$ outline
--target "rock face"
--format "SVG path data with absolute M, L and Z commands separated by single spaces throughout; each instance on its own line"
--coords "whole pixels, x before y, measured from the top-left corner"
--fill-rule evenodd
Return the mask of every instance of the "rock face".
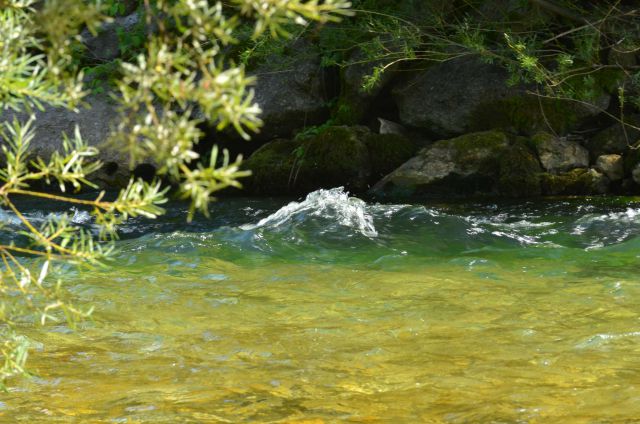
M 368 59 L 366 53 L 357 48 L 351 55 L 350 60 L 351 64 L 343 68 L 341 76 L 341 94 L 339 102 L 341 109 L 338 110 L 338 120 L 346 124 L 358 124 L 370 109 L 374 100 L 388 84 L 392 80 L 394 71 L 399 67 L 397 65 L 391 66 L 378 76 L 374 83 L 365 88 L 365 83 L 366 79 L 374 74 L 376 67 L 382 66 L 387 64 L 385 61 L 379 60 L 372 61 Z M 394 44 L 392 36 L 387 38 L 389 39 L 381 42 L 389 52 L 395 52 L 402 47 Z
M 541 193 L 541 179 L 542 169 L 538 160 L 535 154 L 528 146 L 526 140 L 518 139 L 515 143 L 508 148 L 499 158 L 499 177 L 497 183 L 497 191 L 502 196 L 514 198 L 539 196 Z
M 595 166 L 596 170 L 606 175 L 611 182 L 622 180 L 624 176 L 624 168 L 623 159 L 621 155 L 613 154 L 607 155 L 602 155 L 597 158 Z
M 640 140 L 640 131 L 628 125 L 616 124 L 597 133 L 588 141 L 587 146 L 594 159 L 601 155 L 608 154 L 624 154 L 629 148 Z M 640 115 L 633 115 L 626 118 L 624 122 L 640 128 Z
M 253 174 L 246 184 L 247 191 L 262 194 L 303 193 L 322 188 L 344 186 L 349 190 L 357 192 L 365 191 L 371 183 L 401 164 L 415 153 L 415 146 L 405 138 L 397 135 L 385 135 L 373 134 L 365 127 L 336 126 L 326 128 L 317 135 L 295 140 L 279 139 L 266 144 L 256 151 L 244 163 L 244 168 L 252 170 Z
M 556 137 L 548 133 L 538 133 L 531 139 L 536 150 L 541 163 L 544 169 L 551 173 L 558 173 L 570 170 L 576 168 L 584 168 L 589 166 L 589 151 L 577 143 Z
M 320 188 L 330 188 L 343 185 L 350 191 L 361 191 L 366 189 L 371 173 L 371 168 L 369 154 L 364 139 L 368 134 L 368 130 L 363 127 L 330 127 L 316 136 L 303 141 L 301 145 L 295 171 L 296 186 L 306 191 L 310 191 Z
M 120 56 L 121 50 L 119 35 L 120 32 L 126 33 L 133 31 L 136 26 L 140 23 L 140 18 L 139 13 L 135 12 L 127 16 L 115 18 L 112 22 L 103 25 L 96 36 L 93 36 L 88 30 L 84 30 L 81 35 L 83 43 L 87 48 L 89 55 L 96 59 L 103 61 L 110 61 Z
M 609 188 L 609 179 L 603 174 L 593 169 L 578 168 L 559 175 L 547 174 L 542 174 L 542 182 L 543 194 L 548 195 L 594 195 L 607 193 Z
M 299 42 L 292 47 L 291 57 L 275 57 L 252 73 L 257 79 L 255 90 L 255 100 L 263 110 L 261 117 L 265 124 L 259 133 L 252 138 L 258 141 L 266 141 L 281 137 L 290 137 L 296 130 L 322 123 L 328 116 L 328 107 L 323 88 L 323 76 L 320 64 L 320 57 L 314 47 L 304 42 Z
M 505 83 L 508 77 L 506 71 L 498 67 L 482 63 L 478 60 L 464 58 L 435 65 L 393 90 L 393 95 L 399 109 L 400 116 L 404 124 L 414 127 L 424 128 L 442 137 L 459 135 L 471 130 L 472 114 L 485 101 L 504 98 L 515 93 Z
M 484 63 L 476 58 L 461 58 L 434 65 L 393 89 L 393 94 L 403 123 L 409 126 L 421 128 L 444 138 L 475 131 L 493 129 L 503 129 L 522 134 L 531 134 L 551 126 L 556 133 L 564 134 L 580 124 L 586 118 L 594 115 L 607 108 L 609 103 L 609 96 L 603 95 L 593 107 L 579 104 L 543 99 L 527 93 L 530 88 L 521 86 L 509 87 L 507 83 L 508 77 L 507 71 L 498 66 Z
M 373 187 L 372 194 L 383 197 L 402 197 L 419 195 L 456 197 L 460 195 L 492 192 L 495 181 L 499 178 L 499 158 L 507 149 L 509 145 L 509 139 L 506 134 L 498 131 L 485 132 L 468 134 L 454 139 L 438 141 L 431 146 L 423 149 L 415 156 L 383 179 Z
M 251 170 L 253 175 L 243 180 L 244 190 L 259 194 L 278 194 L 294 192 L 294 167 L 297 157 L 295 149 L 299 147 L 300 143 L 294 140 L 282 139 L 276 139 L 262 146 L 251 155 L 248 159 L 243 162 L 243 168 Z
M 371 182 L 375 182 L 391 172 L 408 160 L 417 152 L 417 146 L 413 141 L 401 134 L 391 133 L 383 134 L 369 134 L 363 139 L 366 145 L 369 153 L 371 168 Z
M 507 197 L 533 197 L 541 195 L 591 195 L 604 194 L 609 191 L 611 181 L 619 181 L 623 177 L 621 156 L 613 155 L 599 158 L 598 169 L 589 169 L 588 151 L 578 145 L 545 133 L 538 134 L 531 139 L 520 137 L 511 140 L 504 132 L 490 131 L 470 134 L 451 139 L 439 141 L 421 151 L 374 186 L 372 194 L 383 197 L 404 197 L 419 196 L 448 198 L 473 195 L 489 195 Z M 640 182 L 640 164 L 633 175 Z
M 318 135 L 299 140 L 277 140 L 266 144 L 256 151 L 244 163 L 244 168 L 252 170 L 252 175 L 246 186 L 250 192 L 265 194 L 298 193 L 308 192 L 321 188 L 328 188 L 343 186 L 352 191 L 359 191 L 365 189 L 371 170 L 367 147 L 362 139 L 369 131 L 364 127 L 330 127 Z
M 30 145 L 29 155 L 35 157 L 40 157 L 47 161 L 54 151 L 62 151 L 63 133 L 70 137 L 73 137 L 76 125 L 80 128 L 81 136 L 87 143 L 100 149 L 100 154 L 97 159 L 101 160 L 104 164 L 103 168 L 89 178 L 103 187 L 124 186 L 128 180 L 130 173 L 128 169 L 128 163 L 124 155 L 112 149 L 104 148 L 104 144 L 110 132 L 111 124 L 117 116 L 116 106 L 104 96 L 97 96 L 91 95 L 86 100 L 90 108 L 81 108 L 78 113 L 62 108 L 48 108 L 43 111 L 36 111 L 35 135 Z M 21 121 L 26 121 L 29 117 L 25 114 L 16 114 L 9 112 L 4 112 L 0 117 L 0 121 L 11 121 L 15 118 Z

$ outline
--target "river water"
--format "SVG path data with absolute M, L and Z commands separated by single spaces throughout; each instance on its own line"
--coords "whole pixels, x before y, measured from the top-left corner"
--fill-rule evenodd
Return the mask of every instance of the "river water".
M 631 199 L 568 199 L 502 204 L 371 204 L 348 196 L 340 189 L 318 191 L 294 203 L 289 200 L 231 199 L 214 204 L 212 219 L 186 224 L 184 206 L 172 206 L 167 217 L 157 221 L 136 220 L 124 227 L 117 257 L 108 269 L 77 273 L 66 282 L 78 303 L 96 305 L 95 315 L 75 332 L 64 326 L 51 326 L 28 333 L 37 345 L 29 360 L 36 377 L 12 381 L 13 389 L 0 396 L 0 422 L 231 423 L 245 422 L 298 423 L 348 422 L 361 423 L 599 423 L 640 422 L 640 206 Z M 79 211 L 77 221 L 88 218 Z

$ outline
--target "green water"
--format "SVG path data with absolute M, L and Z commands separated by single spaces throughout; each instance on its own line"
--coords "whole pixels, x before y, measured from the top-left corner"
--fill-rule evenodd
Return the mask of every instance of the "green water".
M 325 423 L 597 423 L 640 422 L 640 206 L 627 199 L 581 199 L 509 204 L 428 205 L 373 205 L 349 198 L 339 190 L 314 192 L 303 202 L 288 204 L 283 200 L 234 199 L 215 205 L 214 218 L 186 225 L 182 206 L 174 206 L 166 218 L 157 222 L 136 221 L 124 228 L 116 262 L 107 270 L 76 274 L 68 284 L 79 302 L 96 305 L 94 319 L 75 333 L 60 325 L 29 333 L 41 346 L 32 353 L 30 365 L 38 377 L 14 381 L 12 391 L 0 396 L 0 422 L 214 423 L 219 422 Z M 81 212 L 76 220 L 89 225 Z

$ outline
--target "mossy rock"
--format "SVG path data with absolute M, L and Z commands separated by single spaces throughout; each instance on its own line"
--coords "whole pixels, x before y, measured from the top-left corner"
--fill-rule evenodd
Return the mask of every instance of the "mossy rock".
M 360 122 L 363 118 L 365 113 L 357 101 L 346 98 L 340 98 L 336 105 L 331 112 L 333 119 L 337 125 L 354 125 Z
M 243 168 L 253 171 L 251 177 L 244 181 L 245 186 L 248 191 L 260 194 L 282 194 L 291 192 L 292 178 L 292 174 L 295 161 L 295 157 L 293 153 L 301 144 L 297 141 L 282 139 L 278 139 L 264 145 L 254 152 L 248 159 L 243 162 Z
M 478 132 L 466 134 L 449 140 L 440 141 L 435 144 L 449 143 L 455 148 L 456 154 L 458 159 L 462 160 L 466 159 L 469 155 L 475 156 L 480 151 L 492 150 L 502 148 L 508 144 L 509 138 L 503 131 L 497 130 L 492 130 L 490 131 Z
M 532 137 L 530 143 L 537 154 L 543 168 L 547 171 L 555 174 L 568 171 L 577 168 L 585 168 L 589 166 L 589 154 L 588 150 L 576 142 L 561 138 L 546 132 L 539 132 Z
M 500 166 L 499 159 L 503 151 L 509 144 L 510 140 L 508 135 L 502 131 L 498 130 L 492 130 L 466 134 L 447 141 L 454 147 L 453 155 L 453 159 L 460 175 L 476 175 L 468 182 L 466 178 L 462 179 L 459 189 L 464 193 L 468 189 L 475 192 L 488 190 L 489 184 L 494 185 L 495 181 L 498 177 L 498 171 Z M 433 145 L 437 145 L 443 141 L 439 141 Z M 464 186 L 470 184 L 468 188 Z
M 480 130 L 491 128 L 500 128 L 518 133 L 531 135 L 539 131 L 551 131 L 557 134 L 566 134 L 579 127 L 588 119 L 597 115 L 609 107 L 611 96 L 625 76 L 618 70 L 611 69 L 600 71 L 590 76 L 591 83 L 587 87 L 585 79 L 576 78 L 572 80 L 573 90 L 578 93 L 594 93 L 592 100 L 585 102 L 541 97 L 523 92 L 517 95 L 507 97 L 482 104 L 474 111 L 472 128 Z
M 625 154 L 635 143 L 640 142 L 640 131 L 632 127 L 640 125 L 640 115 L 637 114 L 625 117 L 625 123 L 630 125 L 624 126 L 619 123 L 614 125 L 599 132 L 589 139 L 586 145 L 590 153 L 592 160 L 604 154 Z
M 604 194 L 608 192 L 609 188 L 609 181 L 607 177 L 600 173 L 592 169 L 578 168 L 562 174 L 556 175 L 545 173 L 541 176 L 542 191 L 546 195 L 585 195 Z
M 473 114 L 471 127 L 477 131 L 498 128 L 525 135 L 531 135 L 539 131 L 552 129 L 559 134 L 565 134 L 578 126 L 586 114 L 585 108 L 566 101 L 539 98 L 532 95 L 522 94 L 488 102 L 479 106 Z
M 417 150 L 417 145 L 411 140 L 404 136 L 397 134 L 370 134 L 363 139 L 366 145 L 369 153 L 371 169 L 371 176 L 374 180 L 378 180 L 393 171 L 416 154 Z
M 335 126 L 327 128 L 316 136 L 305 139 L 296 150 L 297 159 L 294 169 L 294 186 L 303 191 L 310 191 L 320 188 L 330 188 L 344 185 L 348 190 L 358 192 L 367 188 L 371 172 L 368 149 L 363 140 L 368 133 L 368 129 L 364 127 Z
M 495 194 L 496 182 L 499 178 L 500 160 L 505 150 L 509 148 L 510 138 L 500 130 L 468 134 L 452 139 L 439 141 L 424 149 L 375 185 L 371 193 L 379 197 L 395 198 L 402 197 L 428 197 L 451 198 L 473 195 Z
M 507 197 L 533 197 L 538 196 L 542 193 L 540 176 L 543 171 L 538 160 L 533 152 L 527 145 L 526 141 L 522 140 L 517 140 L 514 144 L 507 149 L 499 158 L 499 176 L 497 184 L 497 189 L 500 195 Z
M 499 99 L 490 100 L 479 105 L 472 115 L 472 129 L 479 130 L 499 128 L 525 135 L 531 135 L 539 131 L 550 131 L 561 135 L 566 134 L 579 127 L 588 119 L 597 115 L 609 107 L 612 94 L 625 76 L 619 70 L 604 70 L 592 75 L 592 85 L 586 86 L 584 79 L 576 78 L 572 85 L 574 90 L 579 93 L 594 93 L 592 101 L 584 102 L 536 96 L 525 92 Z

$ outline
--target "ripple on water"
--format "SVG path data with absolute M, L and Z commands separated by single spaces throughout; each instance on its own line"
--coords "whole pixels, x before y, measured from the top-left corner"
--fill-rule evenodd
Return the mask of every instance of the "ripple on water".
M 31 357 L 38 379 L 21 381 L 0 403 L 0 421 L 159 422 L 569 422 L 633 422 L 640 414 L 638 377 L 640 322 L 639 212 L 633 205 L 581 204 L 573 201 L 508 204 L 391 205 L 366 203 L 338 189 L 319 191 L 292 203 L 235 199 L 215 207 L 214 219 L 182 224 L 183 205 L 169 210 L 169 220 L 151 225 L 133 221 L 118 246 L 122 254 L 110 269 L 81 273 L 68 279 L 73 294 L 96 305 L 94 322 L 77 332 L 61 325 L 30 331 L 29 336 L 43 347 Z

